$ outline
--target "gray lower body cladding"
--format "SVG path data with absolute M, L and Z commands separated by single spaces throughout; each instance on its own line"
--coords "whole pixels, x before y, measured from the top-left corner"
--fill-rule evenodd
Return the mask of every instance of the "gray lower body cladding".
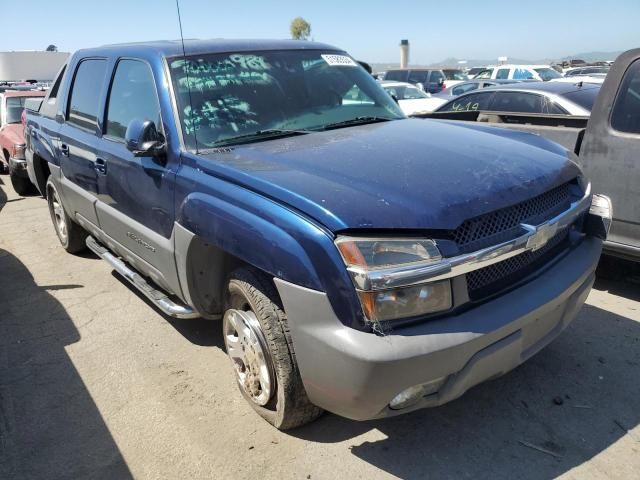
M 493 300 L 458 315 L 425 322 L 418 325 L 400 328 L 384 336 L 361 332 L 344 326 L 335 315 L 325 294 L 275 279 L 288 319 L 301 376 L 309 398 L 315 404 L 338 415 L 357 420 L 364 420 L 394 415 L 421 408 L 440 405 L 453 400 L 478 383 L 502 375 L 525 361 L 557 337 L 575 317 L 586 298 L 595 278 L 594 274 L 602 248 L 602 241 L 588 236 L 580 245 L 532 281 Z M 410 407 L 400 410 L 389 409 L 389 403 L 397 394 L 414 385 L 431 382 L 436 379 L 444 379 L 437 393 L 426 396 Z

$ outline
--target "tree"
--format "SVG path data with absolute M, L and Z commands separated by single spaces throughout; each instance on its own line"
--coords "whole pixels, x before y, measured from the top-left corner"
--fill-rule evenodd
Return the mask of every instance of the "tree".
M 58 47 L 56 45 L 50 44 L 46 49 L 46 51 L 52 52 L 56 52 L 58 51 Z
M 311 26 L 304 18 L 300 17 L 296 17 L 291 21 L 290 30 L 292 38 L 298 40 L 307 40 L 311 33 Z

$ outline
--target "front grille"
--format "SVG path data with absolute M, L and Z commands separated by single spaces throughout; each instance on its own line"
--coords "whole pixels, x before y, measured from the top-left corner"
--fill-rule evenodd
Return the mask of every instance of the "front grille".
M 537 196 L 515 205 L 470 219 L 461 224 L 453 233 L 453 240 L 457 243 L 461 253 L 473 251 L 500 243 L 516 237 L 521 233 L 520 223 L 526 223 L 537 225 L 550 219 L 569 208 L 571 201 L 570 183 L 566 183 Z
M 480 300 L 499 292 L 513 285 L 543 266 L 568 247 L 570 226 L 558 231 L 542 248 L 535 251 L 528 251 L 492 265 L 471 272 L 466 275 L 469 298 L 474 301 Z

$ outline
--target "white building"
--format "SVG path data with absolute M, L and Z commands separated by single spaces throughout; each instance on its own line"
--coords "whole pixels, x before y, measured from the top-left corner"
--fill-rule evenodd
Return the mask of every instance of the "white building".
M 0 82 L 11 82 L 28 80 L 45 81 L 50 81 L 54 79 L 58 71 L 67 60 L 69 53 L 65 52 L 35 51 L 13 51 L 11 52 L 0 52 Z

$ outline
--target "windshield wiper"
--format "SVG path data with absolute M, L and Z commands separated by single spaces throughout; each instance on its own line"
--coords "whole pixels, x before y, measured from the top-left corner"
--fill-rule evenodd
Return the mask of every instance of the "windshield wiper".
M 358 125 L 390 121 L 396 120 L 396 119 L 374 116 L 359 116 L 351 119 L 346 120 L 338 122 L 330 123 L 321 127 L 322 130 L 327 130 L 349 126 Z
M 249 143 L 265 139 L 282 138 L 290 136 L 302 135 L 310 133 L 312 132 L 308 130 L 280 129 L 265 129 L 263 130 L 259 130 L 252 133 L 233 137 L 227 138 L 215 142 L 210 146 L 213 148 L 221 146 L 233 145 Z

